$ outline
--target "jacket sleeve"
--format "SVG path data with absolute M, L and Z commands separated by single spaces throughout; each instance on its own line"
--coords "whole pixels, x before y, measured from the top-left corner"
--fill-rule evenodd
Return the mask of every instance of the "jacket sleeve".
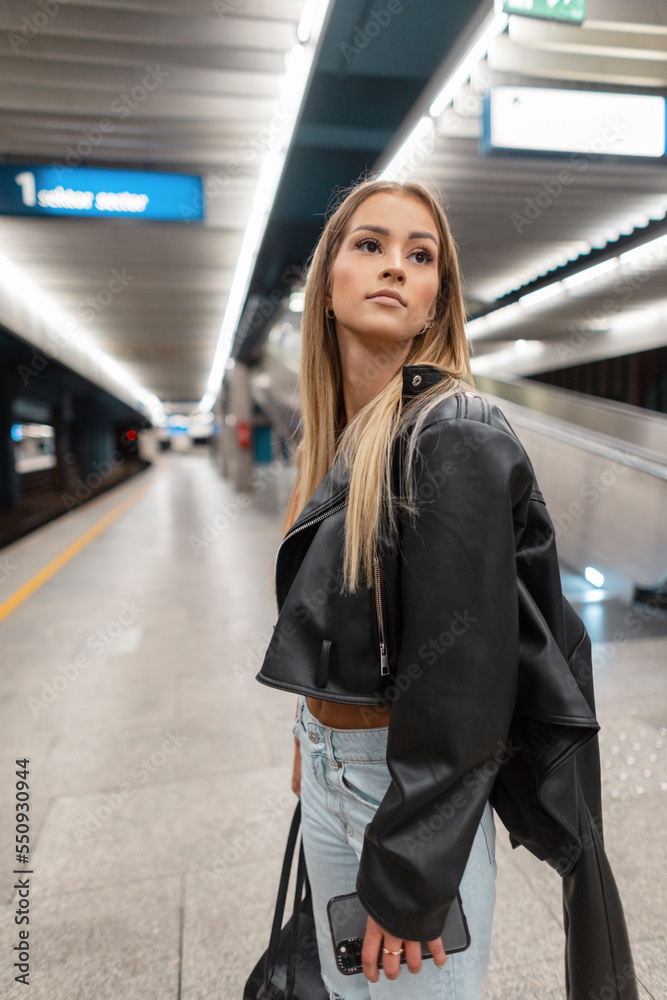
M 396 667 L 386 755 L 391 781 L 373 819 L 366 828 L 356 887 L 365 910 L 388 932 L 406 940 L 433 940 L 441 934 L 449 907 L 455 898 L 494 778 L 511 749 L 506 744 L 515 701 L 519 648 L 517 577 L 515 551 L 525 523 L 534 477 L 529 459 L 514 433 L 473 419 L 441 419 L 421 430 L 415 472 L 419 512 L 416 520 L 401 512 L 401 642 Z

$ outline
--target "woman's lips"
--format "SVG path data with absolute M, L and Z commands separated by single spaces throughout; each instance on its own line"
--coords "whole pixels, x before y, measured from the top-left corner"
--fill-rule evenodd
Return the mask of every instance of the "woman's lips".
M 404 307 L 405 303 L 396 296 L 390 293 L 377 293 L 368 297 L 371 300 L 386 305 L 394 307 Z

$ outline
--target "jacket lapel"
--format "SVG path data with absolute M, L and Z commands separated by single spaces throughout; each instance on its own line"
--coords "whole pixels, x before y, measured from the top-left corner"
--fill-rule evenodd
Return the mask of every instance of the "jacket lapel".
M 339 457 L 333 464 L 318 486 L 301 512 L 284 537 L 276 556 L 275 566 L 276 584 L 276 594 L 280 607 L 286 594 L 284 587 L 279 590 L 279 580 L 289 587 L 299 566 L 290 566 L 288 572 L 286 565 L 288 561 L 289 542 L 293 535 L 298 534 L 312 522 L 318 523 L 346 502 L 349 489 L 349 471 L 343 457 Z M 403 380 L 403 400 L 409 400 L 447 377 L 444 372 L 435 366 L 427 365 L 404 365 L 402 370 Z M 299 563 L 308 547 L 297 546 L 300 551 Z
M 295 532 L 298 531 L 314 517 L 326 516 L 327 511 L 343 500 L 349 488 L 349 475 L 342 460 L 337 460 L 329 470 L 285 536 L 285 540 Z
M 339 458 L 332 466 L 318 486 L 285 537 L 289 537 L 294 531 L 299 531 L 312 517 L 326 516 L 326 509 L 335 507 L 343 499 L 349 488 L 349 473 L 343 459 Z M 410 399 L 443 380 L 446 376 L 444 372 L 435 366 L 426 365 L 404 365 L 402 370 L 403 380 L 403 401 Z

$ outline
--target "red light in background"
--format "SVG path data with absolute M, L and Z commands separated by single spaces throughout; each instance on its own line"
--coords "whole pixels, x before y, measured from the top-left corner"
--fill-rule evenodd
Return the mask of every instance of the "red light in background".
M 246 421 L 239 421 L 236 426 L 237 446 L 242 449 L 247 449 L 251 447 L 252 441 L 251 429 L 250 424 Z
M 131 429 L 127 432 L 126 436 L 128 440 L 133 441 L 137 439 L 137 433 L 136 431 Z

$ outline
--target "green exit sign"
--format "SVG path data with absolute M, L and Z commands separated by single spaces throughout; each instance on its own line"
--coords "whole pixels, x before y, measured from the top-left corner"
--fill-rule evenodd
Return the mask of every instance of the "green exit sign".
M 509 14 L 521 15 L 580 24 L 585 20 L 585 0 L 504 0 L 504 11 Z

